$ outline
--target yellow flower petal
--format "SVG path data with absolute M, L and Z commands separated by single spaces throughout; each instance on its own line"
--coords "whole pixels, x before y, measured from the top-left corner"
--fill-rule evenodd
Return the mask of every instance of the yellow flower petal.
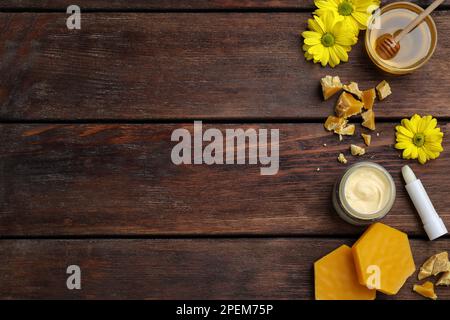
M 314 19 L 308 19 L 308 27 L 309 29 L 322 35 L 325 33 L 321 25 Z
M 321 44 L 321 39 L 319 38 L 305 38 L 304 41 L 305 44 L 312 46 L 316 45 Z
M 312 38 L 321 40 L 322 35 L 320 33 L 313 31 L 308 31 L 310 30 L 302 32 L 302 36 L 305 38 Z
M 413 138 L 414 136 L 414 134 L 410 131 L 405 128 L 406 127 L 400 126 L 396 126 L 396 128 L 397 132 L 398 132 L 410 138 Z
M 321 60 L 321 63 L 324 68 L 327 64 L 328 64 L 330 55 L 329 54 L 329 50 L 328 48 L 324 48 L 323 53 Z
M 443 133 L 441 132 L 440 128 L 432 128 L 434 129 L 429 129 L 424 131 L 423 134 L 427 136 L 435 136 L 441 138 L 443 137 Z
M 315 21 L 322 31 L 321 33 L 326 33 L 327 31 L 327 29 L 326 29 L 325 25 L 320 17 L 316 16 L 314 16 L 314 21 Z
M 367 12 L 368 8 L 371 6 L 375 7 L 373 8 L 379 7 L 380 3 L 380 1 L 366 0 L 360 0 L 354 2 L 354 6 L 356 9 L 356 11 L 360 11 Z
M 348 55 L 346 51 L 339 45 L 335 45 L 334 48 L 336 52 L 337 55 L 341 61 L 347 62 L 348 60 Z
M 437 152 L 433 152 L 429 150 L 424 145 L 422 148 L 426 154 L 428 156 L 426 157 L 433 160 L 436 159 L 439 155 L 439 153 Z
M 427 129 L 429 124 L 432 119 L 432 117 L 430 116 L 423 116 L 418 127 L 418 132 L 422 132 L 422 133 Z
M 311 47 L 308 51 L 309 54 L 314 55 L 314 58 L 320 60 L 322 56 L 324 49 L 323 45 L 319 44 L 320 45 L 315 45 Z
M 409 119 L 403 119 L 401 122 L 402 126 L 403 126 L 408 130 L 415 134 L 417 131 L 417 126 L 413 125 Z
M 422 118 L 419 115 L 415 114 L 410 120 L 412 125 L 416 127 L 416 131 L 418 128 Z
M 330 51 L 330 64 L 333 68 L 336 64 L 337 66 L 340 62 L 340 60 L 338 56 L 334 47 L 331 47 L 329 51 Z
M 424 164 L 427 162 L 427 158 L 426 154 L 422 148 L 418 148 L 418 157 L 419 163 Z
M 395 148 L 398 149 L 405 149 L 409 147 L 410 145 L 411 147 L 411 143 L 405 142 L 399 142 L 395 144 Z
M 442 135 L 435 134 L 429 135 L 426 134 L 425 137 L 425 142 L 432 143 L 436 143 L 440 144 L 442 141 L 443 140 Z
M 434 118 L 433 118 L 427 123 L 429 124 L 425 127 L 423 131 L 425 132 L 431 130 L 435 129 L 437 125 L 437 120 Z
M 369 20 L 369 18 L 372 16 L 368 13 L 364 12 L 360 12 L 354 11 L 351 15 L 358 23 L 358 27 L 363 30 L 365 30 L 367 27 Z
M 405 142 L 412 143 L 412 138 L 406 136 L 398 132 L 396 134 L 396 141 L 399 142 Z
M 425 142 L 424 146 L 429 150 L 433 152 L 441 152 L 443 151 L 443 147 L 442 147 L 441 143 L 437 143 Z
M 413 145 L 411 148 L 411 154 L 410 158 L 413 159 L 417 159 L 418 157 L 418 149 L 417 147 Z
M 412 147 L 410 145 L 409 147 L 403 150 L 403 155 L 402 155 L 404 159 L 410 159 L 412 151 Z
M 316 6 L 317 7 L 323 9 L 321 8 L 332 10 L 337 10 L 338 6 L 338 4 L 336 1 L 316 0 L 314 2 Z

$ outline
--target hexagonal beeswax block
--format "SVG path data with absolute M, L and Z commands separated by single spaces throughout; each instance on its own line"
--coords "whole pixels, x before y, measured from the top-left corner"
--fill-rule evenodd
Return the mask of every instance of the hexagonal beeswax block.
M 405 233 L 381 223 L 375 223 L 369 227 L 352 248 L 356 268 L 358 275 L 359 283 L 363 285 L 373 285 L 373 279 L 374 271 L 378 270 L 379 276 L 379 287 L 376 289 L 388 295 L 396 294 L 404 284 L 408 278 L 414 273 L 416 269 L 407 235 Z
M 316 300 L 374 300 L 376 295 L 376 290 L 370 290 L 366 287 L 359 284 L 356 272 L 351 248 L 345 245 L 343 245 L 314 263 L 315 283 L 315 296 Z

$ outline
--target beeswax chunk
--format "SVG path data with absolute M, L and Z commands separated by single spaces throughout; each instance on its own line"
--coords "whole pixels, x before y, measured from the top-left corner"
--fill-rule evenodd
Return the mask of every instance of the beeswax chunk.
M 408 238 L 406 234 L 400 231 L 381 223 L 375 223 L 369 227 L 366 231 L 352 247 L 355 264 L 358 275 L 359 282 L 365 285 L 369 285 L 373 279 L 373 270 L 379 270 L 379 285 L 378 290 L 386 294 L 391 295 L 396 294 L 404 284 L 408 278 L 414 273 L 416 268 L 414 263 Z
M 444 272 L 437 282 L 436 285 L 439 286 L 450 286 L 450 271 L 446 271 L 448 272 Z
M 351 144 L 350 148 L 351 152 L 352 155 L 355 156 L 360 156 L 364 155 L 366 151 L 365 150 L 364 148 L 357 146 L 358 145 Z
M 337 102 L 335 109 L 335 111 L 338 117 L 342 117 L 346 119 L 354 115 L 356 115 L 360 114 L 363 107 L 363 103 L 362 102 L 357 100 L 350 94 L 346 92 L 343 92 L 340 96 Z
M 450 271 L 450 263 L 448 259 L 448 253 L 444 251 L 438 254 L 433 255 L 433 256 L 426 260 L 419 270 L 418 279 L 421 280 L 426 278 L 432 275 L 436 275 L 442 272 Z
M 371 135 L 362 133 L 361 135 L 364 141 L 367 146 L 370 146 L 371 142 Z
M 383 100 L 387 97 L 392 94 L 392 92 L 389 84 L 387 81 L 383 80 L 383 81 L 379 83 L 376 87 L 377 92 L 378 94 L 379 100 Z
M 362 126 L 363 126 L 369 129 L 374 130 L 376 129 L 375 120 L 375 115 L 372 109 L 362 113 L 361 115 L 363 119 Z
M 344 85 L 343 88 L 345 91 L 350 93 L 356 96 L 360 99 L 362 98 L 362 95 L 363 93 L 359 88 L 358 84 L 354 82 L 352 82 L 348 85 Z
M 322 93 L 323 91 L 324 100 L 327 100 L 342 89 L 343 86 L 338 76 L 332 76 L 328 75 L 321 79 Z
M 346 126 L 347 122 L 344 118 L 337 117 L 333 116 L 329 116 L 326 121 L 324 125 L 325 129 L 329 131 L 332 131 Z
M 373 89 L 366 90 L 362 92 L 362 101 L 366 110 L 369 110 L 373 108 L 376 96 L 376 92 L 375 89 L 371 88 Z
M 413 290 L 424 297 L 429 298 L 435 300 L 437 299 L 437 295 L 435 294 L 433 282 L 428 281 L 421 285 L 416 284 L 413 286 Z
M 376 290 L 370 290 L 366 287 L 359 284 L 357 277 L 351 248 L 345 245 L 343 245 L 314 263 L 315 283 L 315 296 L 316 300 L 374 300 L 376 295 Z

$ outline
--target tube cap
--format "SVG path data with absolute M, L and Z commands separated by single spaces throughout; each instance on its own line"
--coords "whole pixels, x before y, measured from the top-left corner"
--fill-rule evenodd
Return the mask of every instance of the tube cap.
M 429 221 L 425 226 L 424 224 L 424 228 L 430 240 L 434 240 L 448 233 L 447 229 L 443 222 L 441 218 L 437 217 Z

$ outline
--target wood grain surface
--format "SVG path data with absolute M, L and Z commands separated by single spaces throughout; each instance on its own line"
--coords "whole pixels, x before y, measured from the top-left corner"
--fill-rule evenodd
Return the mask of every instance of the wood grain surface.
M 337 136 L 325 131 L 321 124 L 214 124 L 203 128 L 215 127 L 225 132 L 225 128 L 278 128 L 280 133 L 280 170 L 276 176 L 260 176 L 260 165 L 174 165 L 170 157 L 172 148 L 178 143 L 169 141 L 174 129 L 185 127 L 192 131 L 192 124 L 102 125 L 62 125 L 54 124 L 19 125 L 1 125 L 0 160 L 0 234 L 12 236 L 43 235 L 138 235 L 217 234 L 336 235 L 359 234 L 361 228 L 352 227 L 338 218 L 331 207 L 331 193 L 333 184 L 347 166 L 337 163 L 337 155 L 344 151 L 350 164 L 363 160 L 373 161 L 384 165 L 394 177 L 397 187 L 397 200 L 393 209 L 384 221 L 392 226 L 401 228 L 413 235 L 423 235 L 422 227 L 406 193 L 400 171 L 403 165 L 410 164 L 426 187 L 444 221 L 450 225 L 450 199 L 447 194 L 450 176 L 444 174 L 450 165 L 446 150 L 439 159 L 424 166 L 400 159 L 398 151 L 394 149 L 394 124 L 379 124 L 377 130 L 380 136 L 373 135 L 373 142 L 366 155 L 356 158 L 351 156 L 349 150 L 350 142 L 363 146 L 359 127 L 356 135 L 339 143 Z M 449 124 L 440 123 L 444 132 L 449 132 Z M 448 140 L 444 140 L 444 149 L 449 150 Z
M 450 92 L 447 85 L 450 81 L 450 73 L 441 71 L 450 69 L 450 41 L 441 41 L 433 58 L 423 69 L 409 76 L 393 78 L 380 74 L 366 56 L 361 43 L 352 50 L 350 62 L 333 70 L 305 61 L 301 51 L 300 32 L 304 30 L 309 13 L 92 13 L 83 15 L 82 30 L 68 31 L 65 24 L 66 15 L 62 13 L 1 13 L 0 19 L 0 119 L 18 121 L 22 120 L 169 119 L 245 119 L 260 120 L 291 119 L 296 121 L 304 119 L 321 119 L 330 113 L 320 97 L 319 79 L 327 74 L 338 74 L 344 82 L 357 81 L 363 89 L 372 87 L 385 78 L 390 81 L 394 94 L 379 107 L 377 116 L 385 118 L 411 116 L 414 112 L 446 118 L 450 117 Z M 450 11 L 433 13 L 441 35 L 450 34 Z
M 354 239 L 177 239 L 125 240 L 0 240 L 0 255 L 2 259 L 0 266 L 0 288 L 9 288 L 0 292 L 0 299 L 20 298 L 111 299 L 312 299 L 314 295 L 314 283 L 313 262 L 343 244 L 353 245 Z M 417 268 L 430 256 L 443 250 L 448 250 L 449 240 L 427 242 L 412 240 L 411 247 Z M 82 290 L 67 290 L 66 285 L 66 268 L 73 263 L 81 267 Z M 412 285 L 419 282 L 414 273 L 396 296 L 388 296 L 378 293 L 377 299 L 425 299 L 412 292 Z M 438 287 L 437 294 L 440 299 L 450 299 L 450 288 Z
M 362 35 L 350 55 L 351 62 L 330 70 L 303 60 L 300 36 L 313 9 L 313 0 L 198 0 L 186 1 L 164 0 L 78 0 L 82 10 L 82 30 L 67 30 L 65 8 L 73 2 L 61 0 L 0 0 L 0 299 L 314 299 L 313 262 L 342 244 L 351 245 L 364 230 L 341 221 L 333 211 L 330 199 L 333 184 L 346 167 L 335 160 L 339 152 L 345 152 L 350 164 L 363 160 L 378 162 L 391 171 L 397 187 L 397 201 L 384 222 L 409 234 L 417 267 L 433 254 L 450 248 L 450 237 L 427 242 L 420 220 L 405 192 L 399 169 L 409 163 L 422 181 L 443 220 L 450 227 L 448 138 L 444 138 L 444 154 L 425 166 L 400 159 L 394 147 L 394 127 L 400 119 L 417 113 L 436 115 L 446 136 L 450 129 L 450 73 L 450 40 L 450 0 L 446 1 L 433 15 L 440 35 L 436 53 L 423 69 L 406 77 L 389 77 L 377 71 L 364 52 Z M 280 170 L 276 176 L 260 176 L 260 165 L 174 165 L 170 160 L 172 131 L 180 127 L 192 130 L 192 120 L 204 120 L 204 128 L 280 129 Z M 322 102 L 319 81 L 326 74 L 339 75 L 344 82 L 357 81 L 363 89 L 372 87 L 385 78 L 392 84 L 393 96 L 375 106 L 378 125 L 367 154 L 359 159 L 349 155 L 349 143 L 362 144 L 359 125 L 355 137 L 346 137 L 343 142 L 323 129 L 322 122 L 332 112 L 335 101 Z M 66 290 L 66 267 L 74 263 L 82 267 L 82 290 Z M 423 299 L 411 291 L 416 280 L 412 277 L 397 296 L 378 295 L 378 299 Z M 438 288 L 439 299 L 450 299 L 450 289 Z M 412 1 L 425 7 L 430 0 Z
M 191 0 L 187 1 L 173 0 L 135 0 L 131 1 L 121 0 L 77 0 L 76 3 L 80 6 L 82 10 L 234 10 L 257 9 L 280 10 L 314 10 L 314 0 Z M 0 0 L 0 9 L 22 9 L 35 10 L 39 9 L 44 10 L 65 10 L 68 6 L 73 4 L 73 1 L 65 0 L 42 0 L 38 1 L 32 0 Z M 430 4 L 432 0 L 415 0 L 411 1 L 424 7 Z M 394 2 L 396 0 L 383 0 L 383 4 Z M 442 6 L 448 7 L 450 1 L 446 0 Z

